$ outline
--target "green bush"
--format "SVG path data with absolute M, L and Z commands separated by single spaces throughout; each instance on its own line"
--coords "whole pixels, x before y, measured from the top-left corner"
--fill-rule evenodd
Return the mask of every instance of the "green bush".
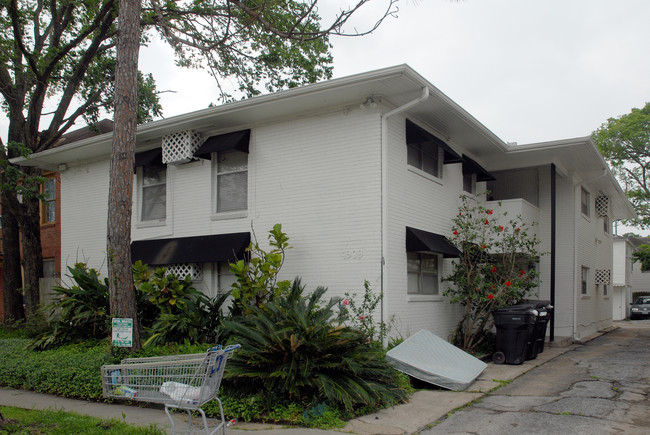
M 304 288 L 296 278 L 287 294 L 277 297 L 262 308 L 251 306 L 251 315 L 232 321 L 224 321 L 232 340 L 242 345 L 230 362 L 225 376 L 232 391 L 243 395 L 260 391 L 266 396 L 280 396 L 296 401 L 310 401 L 314 404 L 325 402 L 348 409 L 366 405 L 376 406 L 398 402 L 406 398 L 407 392 L 398 386 L 397 373 L 386 361 L 382 347 L 371 342 L 363 332 L 341 325 L 345 317 L 333 310 L 339 305 L 340 299 L 331 299 L 328 303 L 321 300 L 327 289 L 320 287 L 307 297 L 303 297 Z

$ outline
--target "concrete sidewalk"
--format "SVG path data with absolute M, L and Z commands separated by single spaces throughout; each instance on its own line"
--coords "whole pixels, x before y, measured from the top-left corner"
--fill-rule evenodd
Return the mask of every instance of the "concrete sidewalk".
M 291 428 L 275 425 L 244 423 L 237 423 L 228 429 L 243 431 L 259 431 L 260 435 L 312 434 L 317 435 L 338 434 L 345 432 L 363 435 L 393 435 L 412 434 L 422 430 L 454 410 L 482 397 L 488 392 L 507 383 L 537 366 L 541 365 L 573 349 L 576 345 L 561 347 L 547 347 L 535 360 L 527 361 L 520 365 L 498 365 L 490 363 L 481 375 L 463 392 L 457 392 L 445 390 L 429 390 L 415 392 L 408 403 L 399 405 L 349 421 L 346 427 L 339 431 L 331 431 L 301 428 Z M 152 424 L 171 433 L 171 426 L 163 408 L 131 406 L 101 403 L 69 399 L 21 390 L 0 389 L 0 406 L 12 406 L 30 409 L 59 409 L 102 418 L 114 418 L 131 424 L 148 426 Z M 188 430 L 187 413 L 174 413 L 177 432 Z M 201 420 L 194 419 L 194 429 Z M 211 424 L 217 424 L 214 419 Z

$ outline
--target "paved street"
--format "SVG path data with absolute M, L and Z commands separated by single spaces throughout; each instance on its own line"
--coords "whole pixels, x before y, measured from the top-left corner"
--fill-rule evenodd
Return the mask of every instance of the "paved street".
M 620 328 L 587 343 L 521 376 L 505 387 L 500 388 L 473 405 L 456 412 L 433 427 L 420 433 L 424 435 L 443 434 L 478 434 L 482 435 L 511 433 L 534 434 L 650 434 L 650 320 L 628 322 L 619 322 Z

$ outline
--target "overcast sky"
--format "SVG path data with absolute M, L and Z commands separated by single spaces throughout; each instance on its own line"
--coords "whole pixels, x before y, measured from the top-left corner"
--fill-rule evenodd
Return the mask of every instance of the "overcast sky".
M 609 117 L 622 115 L 650 100 L 650 0 L 400 0 L 397 18 L 388 19 L 371 35 L 354 38 L 332 37 L 335 78 L 404 63 L 408 64 L 506 142 L 530 143 L 588 135 Z M 143 71 L 154 73 L 159 89 L 175 90 L 176 94 L 165 94 L 162 98 L 165 117 L 207 107 L 210 102 L 217 102 L 216 88 L 206 72 L 174 69 L 171 53 L 156 44 L 142 51 L 140 66 Z M 372 0 L 370 7 L 364 7 L 347 28 L 367 28 L 386 6 L 386 0 Z M 342 0 L 322 0 L 323 4 L 348 4 Z M 322 10 L 322 15 L 327 16 L 331 11 Z

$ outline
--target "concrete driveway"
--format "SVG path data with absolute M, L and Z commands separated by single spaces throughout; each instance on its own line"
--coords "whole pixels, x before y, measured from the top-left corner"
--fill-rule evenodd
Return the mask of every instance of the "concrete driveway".
M 491 434 L 500 435 L 509 433 L 536 434 L 650 434 L 650 320 L 617 322 L 618 329 L 586 343 L 528 372 L 507 385 L 482 398 L 479 402 L 452 414 L 429 429 L 422 431 L 422 435 L 445 434 Z

